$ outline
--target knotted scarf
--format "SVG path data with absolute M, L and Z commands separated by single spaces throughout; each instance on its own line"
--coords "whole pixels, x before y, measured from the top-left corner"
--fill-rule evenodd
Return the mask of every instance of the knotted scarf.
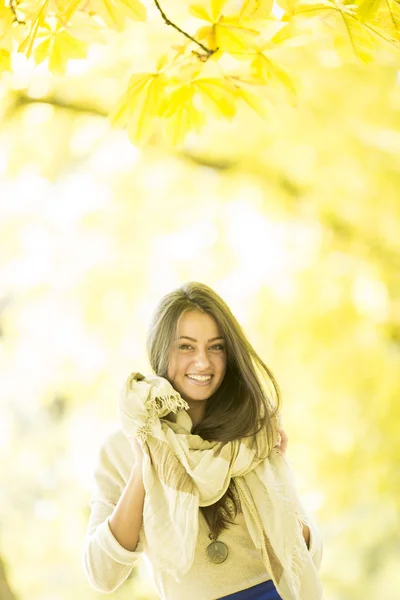
M 302 522 L 310 526 L 310 519 L 299 499 L 290 465 L 282 452 L 274 447 L 266 459 L 258 460 L 254 446 L 254 437 L 257 436 L 258 450 L 264 458 L 268 453 L 267 436 L 264 427 L 256 435 L 226 443 L 203 440 L 200 436 L 191 433 L 192 421 L 188 413 L 189 405 L 164 377 L 131 373 L 122 383 L 118 408 L 123 432 L 129 441 L 137 439 L 143 451 L 142 471 L 145 494 L 143 513 L 143 525 L 148 545 L 151 550 L 153 567 L 167 572 L 179 582 L 179 575 L 187 572 L 193 563 L 198 534 L 199 507 L 212 505 L 224 495 L 233 476 L 240 499 L 246 525 L 256 548 L 261 549 L 263 561 L 282 600 L 322 600 L 322 589 L 318 574 L 304 539 Z

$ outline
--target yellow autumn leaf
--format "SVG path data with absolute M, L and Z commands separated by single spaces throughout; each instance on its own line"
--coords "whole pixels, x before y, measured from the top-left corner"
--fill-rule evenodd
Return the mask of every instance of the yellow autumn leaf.
M 54 40 L 50 54 L 48 63 L 49 67 L 49 71 L 55 75 L 64 75 L 67 69 L 68 59 L 67 55 L 63 52 L 62 47 L 56 43 L 56 40 Z
M 127 126 L 128 134 L 131 140 L 136 144 L 141 144 L 147 142 L 153 132 L 156 118 L 161 114 L 164 105 L 165 89 L 168 82 L 166 76 L 162 73 L 159 72 L 155 73 L 141 73 L 132 75 L 126 91 L 120 98 L 108 117 L 112 125 L 117 128 Z
M 190 121 L 190 111 L 194 109 L 193 122 L 197 124 L 198 120 L 197 110 L 199 101 L 207 111 L 208 110 L 219 117 L 231 118 L 235 115 L 237 102 L 235 85 L 227 79 L 223 78 L 223 72 L 219 65 L 211 61 L 205 63 L 197 66 L 186 80 L 186 84 L 179 83 L 179 78 L 182 82 L 181 74 L 174 79 L 170 78 L 170 85 L 176 86 L 171 93 L 166 96 L 164 106 L 162 112 L 163 116 L 167 118 L 171 117 L 176 111 L 180 111 L 185 117 L 184 122 Z M 182 107 L 186 107 L 184 111 Z
M 63 75 L 66 71 L 69 59 L 82 59 L 86 57 L 88 48 L 87 43 L 72 36 L 59 24 L 53 29 L 46 23 L 44 27 L 39 31 L 36 37 L 36 41 L 43 40 L 37 44 L 33 53 L 37 65 L 48 58 L 49 62 L 49 71 L 56 75 Z
M 100 24 L 94 19 L 87 14 L 81 11 L 78 11 L 73 14 L 69 20 L 67 30 L 72 36 L 90 44 L 95 43 L 104 43 L 106 40 L 104 24 Z
M 0 0 L 0 22 L 1 24 L 3 20 L 9 11 L 7 11 L 7 7 L 4 0 Z
M 4 0 L 0 0 L 0 32 L 2 36 L 3 36 L 7 29 L 7 28 L 11 26 L 14 20 L 14 18 L 12 12 L 9 7 L 5 4 Z
M 71 18 L 82 5 L 82 0 L 53 0 L 56 6 L 57 6 L 58 14 L 63 15 L 64 19 L 67 24 Z
M 165 119 L 163 130 L 165 136 L 170 143 L 175 146 L 182 143 L 188 133 L 195 130 L 198 134 L 205 122 L 205 116 L 193 105 L 194 87 L 189 83 L 180 86 L 171 92 L 165 100 L 163 112 Z
M 298 4 L 298 0 L 276 0 L 276 3 L 277 7 L 283 10 L 286 18 L 291 18 L 289 17 L 295 14 L 295 9 Z
M 198 41 L 202 42 L 208 49 L 213 50 L 217 50 L 216 33 L 216 26 L 203 26 L 196 31 L 194 38 Z
M 356 61 L 368 64 L 374 60 L 377 47 L 377 41 L 369 31 L 355 18 L 341 11 L 341 15 L 344 25 L 340 31 L 339 29 L 333 39 L 334 47 L 343 61 Z
M 113 0 L 90 0 L 90 6 L 101 18 L 104 21 L 105 25 L 112 29 L 119 31 L 123 31 L 125 26 L 125 15 L 117 3 Z
M 30 31 L 28 35 L 22 43 L 18 47 L 18 52 L 24 53 L 27 58 L 30 58 L 32 54 L 35 41 L 39 28 L 46 28 L 46 23 L 45 21 L 49 6 L 49 0 L 46 0 L 40 9 L 34 21 Z
M 371 21 L 374 30 L 380 31 L 382 35 L 385 35 L 394 41 L 400 41 L 400 3 L 395 0 L 387 0 L 385 4 L 374 17 Z
M 162 71 L 169 68 L 176 66 L 176 63 L 180 63 L 180 72 L 185 66 L 193 68 L 193 63 L 187 61 L 185 54 L 187 53 L 187 47 L 190 42 L 186 38 L 182 43 L 173 45 L 165 52 L 159 56 L 156 62 L 156 71 Z
M 271 14 L 274 4 L 274 0 L 244 0 L 241 7 L 239 14 L 240 19 L 245 18 L 254 20 L 263 19 L 267 18 Z
M 250 107 L 263 118 L 267 118 L 269 114 L 268 109 L 271 105 L 266 95 L 267 91 L 264 86 L 261 86 L 252 79 L 244 78 L 243 75 L 234 75 L 231 74 L 224 77 L 235 85 L 237 98 L 242 101 Z
M 218 48 L 223 52 L 234 53 L 239 53 L 245 51 L 248 46 L 260 35 L 260 31 L 251 27 L 252 20 L 243 15 L 238 14 L 228 16 L 220 14 L 221 10 L 221 3 L 213 7 L 214 12 L 208 10 L 202 5 L 192 5 L 189 10 L 196 17 L 211 23 L 211 26 L 204 26 L 198 29 L 194 37 L 199 41 L 203 42 L 209 49 L 214 50 Z
M 251 72 L 255 80 L 259 80 L 261 84 L 271 85 L 278 84 L 284 88 L 289 95 L 289 98 L 292 103 L 295 101 L 297 94 L 296 86 L 291 76 L 274 61 L 260 51 L 252 62 L 251 67 Z
M 80 40 L 75 37 L 71 35 L 69 31 L 64 30 L 59 33 L 56 37 L 55 42 L 60 48 L 65 55 L 72 59 L 81 59 L 86 58 L 87 54 L 87 45 L 84 41 Z
M 194 89 L 191 82 L 183 83 L 179 83 L 179 79 L 177 78 L 170 80 L 171 83 L 176 85 L 165 98 L 161 110 L 161 116 L 168 118 L 174 115 L 177 110 L 186 105 L 191 106 L 193 101 Z
M 228 0 L 211 0 L 211 15 L 213 22 L 215 22 L 221 14 L 224 7 L 227 3 Z
M 124 93 L 118 100 L 108 117 L 112 125 L 116 128 L 124 127 L 131 116 L 142 96 L 146 87 L 153 77 L 153 73 L 138 73 L 133 75 L 130 79 L 127 90 Z
M 89 5 L 91 10 L 98 14 L 107 26 L 118 31 L 124 31 L 125 25 L 126 17 L 138 21 L 142 21 L 146 20 L 146 10 L 143 4 L 138 0 L 89 0 Z
M 150 138 L 155 128 L 157 118 L 162 107 L 167 79 L 162 73 L 155 74 L 145 87 L 141 97 L 136 100 L 135 108 L 129 119 L 127 129 L 129 137 L 134 144 L 145 144 Z
M 194 4 L 189 6 L 189 12 L 194 16 L 200 19 L 205 20 L 211 23 L 216 23 L 222 12 L 224 6 L 227 4 L 228 0 L 210 0 L 204 4 Z
M 6 50 L 4 49 L 0 49 L 0 72 L 9 71 L 11 71 L 11 57 L 10 53 Z
M 239 23 L 236 17 L 222 17 L 215 27 L 216 47 L 220 48 L 223 52 L 233 53 L 245 51 L 252 42 L 260 35 L 259 31 L 240 24 Z
M 311 17 L 311 15 L 317 17 L 323 14 L 325 20 L 327 15 L 331 18 L 330 28 L 333 33 L 333 44 L 338 54 L 344 62 L 351 61 L 355 59 L 364 63 L 369 63 L 374 59 L 378 44 L 382 42 L 382 37 L 378 29 L 373 36 L 373 28 L 365 25 L 357 17 L 356 11 L 357 5 L 352 4 L 350 5 L 334 3 L 329 0 L 319 0 L 318 4 L 298 4 L 294 10 L 295 14 Z M 388 40 L 384 36 L 384 42 Z
M 243 0 L 239 11 L 233 12 L 233 6 L 229 7 L 228 15 L 224 14 L 224 7 L 229 4 L 229 0 L 211 0 L 202 4 L 193 4 L 189 6 L 189 13 L 198 18 L 207 21 L 212 24 L 216 24 L 220 22 L 222 18 L 230 16 L 234 18 L 239 25 L 241 20 L 257 20 L 264 19 L 269 16 L 272 10 L 274 0 Z
M 192 132 L 194 130 L 198 134 L 205 123 L 205 119 L 201 112 L 196 109 L 197 108 L 183 106 L 167 121 L 164 127 L 164 132 L 167 139 L 174 146 L 183 143 L 188 133 Z
M 166 52 L 159 57 L 156 64 L 156 70 L 159 71 L 163 70 L 168 64 L 171 60 L 170 53 Z
M 224 82 L 222 79 L 210 78 L 199 78 L 193 81 L 193 85 L 195 90 L 199 95 L 205 107 L 209 109 L 214 114 L 219 117 L 232 118 L 236 112 L 237 100 L 235 88 L 230 85 L 228 81 Z
M 210 22 L 212 22 L 211 14 L 207 11 L 206 7 L 202 5 L 190 5 L 189 8 L 189 13 L 196 18 Z
M 147 17 L 147 12 L 145 6 L 138 0 L 119 0 L 123 10 L 128 18 L 137 21 L 145 21 Z
M 14 16 L 9 6 L 6 6 L 3 0 L 0 0 L 0 49 L 6 50 L 10 53 L 13 51 L 16 41 L 21 41 L 24 36 L 22 29 L 23 25 L 17 28 L 14 27 Z
M 310 28 L 303 24 L 300 29 L 299 22 L 291 21 L 282 26 L 271 38 L 271 42 L 275 45 L 295 46 L 303 44 L 310 39 Z
M 284 9 L 289 16 L 300 15 L 310 18 L 317 17 L 324 15 L 331 11 L 339 12 L 339 9 L 335 3 L 328 0 L 320 0 L 317 2 L 308 3 L 295 0 L 278 0 L 279 6 L 283 9 L 287 1 L 287 10 Z
M 375 16 L 379 9 L 381 5 L 381 0 L 356 0 L 355 3 L 357 7 L 356 13 L 358 18 L 362 21 L 369 20 Z
M 238 97 L 254 110 L 261 118 L 266 119 L 269 115 L 266 96 L 262 97 L 261 92 L 258 94 L 249 91 L 242 88 L 238 92 Z M 266 92 L 264 90 L 263 94 L 265 96 Z
M 42 7 L 37 0 L 19 0 L 17 4 L 17 13 L 20 19 L 20 20 L 24 20 L 27 24 L 31 24 L 35 22 L 38 17 L 40 11 Z
M 69 59 L 82 59 L 86 57 L 88 48 L 86 43 L 73 37 L 66 31 L 62 31 L 55 35 L 51 52 L 49 59 L 49 70 L 54 74 L 61 75 L 65 74 Z
M 49 57 L 50 53 L 50 46 L 52 42 L 52 40 L 49 36 L 48 38 L 38 44 L 35 48 L 34 53 L 33 53 L 36 64 L 39 64 Z

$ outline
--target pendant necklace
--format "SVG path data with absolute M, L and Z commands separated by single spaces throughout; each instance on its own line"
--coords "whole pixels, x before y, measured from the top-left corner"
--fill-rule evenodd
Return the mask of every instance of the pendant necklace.
M 217 540 L 217 536 L 210 532 L 209 537 L 213 541 L 208 545 L 207 550 L 207 554 L 211 561 L 216 564 L 221 563 L 225 561 L 228 555 L 228 548 L 224 542 Z
M 207 554 L 209 558 L 213 563 L 218 564 L 223 562 L 227 559 L 229 552 L 227 545 L 223 542 L 217 539 L 219 537 L 210 532 L 209 537 L 212 541 L 208 546 L 206 550 Z M 234 513 L 234 508 L 233 503 L 230 498 L 226 498 L 226 506 L 229 513 L 233 519 Z M 240 502 L 235 488 L 233 488 L 235 496 L 240 507 Z M 225 512 L 225 509 L 222 510 Z

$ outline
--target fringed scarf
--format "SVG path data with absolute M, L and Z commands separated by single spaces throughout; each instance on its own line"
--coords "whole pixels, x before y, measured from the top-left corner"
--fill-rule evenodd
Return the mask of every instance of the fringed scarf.
M 165 378 L 152 375 L 144 376 L 139 373 L 131 373 L 121 386 L 119 409 L 122 429 L 128 440 L 138 439 L 144 453 L 142 470 L 145 495 L 143 514 L 143 525 L 148 544 L 151 549 L 153 566 L 169 573 L 179 582 L 179 575 L 187 572 L 193 563 L 198 534 L 199 507 L 212 505 L 224 495 L 233 476 L 240 499 L 245 521 L 254 544 L 262 553 L 263 560 L 277 590 L 283 600 L 322 600 L 322 589 L 318 574 L 304 540 L 302 523 L 311 526 L 310 520 L 297 495 L 295 481 L 288 461 L 278 448 L 273 448 L 267 459 L 260 460 L 255 456 L 254 437 L 231 441 L 224 445 L 220 442 L 203 440 L 200 436 L 191 434 L 192 421 L 187 411 L 189 405 Z M 264 457 L 268 454 L 268 444 L 265 429 L 256 434 L 259 449 Z

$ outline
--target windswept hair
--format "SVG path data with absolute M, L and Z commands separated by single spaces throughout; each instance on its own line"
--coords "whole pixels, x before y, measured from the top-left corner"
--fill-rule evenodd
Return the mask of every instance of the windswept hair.
M 155 374 L 168 379 L 167 371 L 171 347 L 176 336 L 180 320 L 186 311 L 195 310 L 209 314 L 216 322 L 224 338 L 227 358 L 227 366 L 224 378 L 219 388 L 207 401 L 204 419 L 192 429 L 192 434 L 197 434 L 205 440 L 226 442 L 252 436 L 264 427 L 267 435 L 269 454 L 276 439 L 276 423 L 281 404 L 281 394 L 277 383 L 271 371 L 256 352 L 246 337 L 240 325 L 228 306 L 212 288 L 199 282 L 188 282 L 163 297 L 156 308 L 147 336 L 147 348 L 150 364 Z M 226 499 L 230 498 L 233 502 L 236 516 L 238 507 L 234 493 L 234 483 L 232 479 L 225 495 L 212 505 L 200 509 L 212 533 L 217 536 L 232 523 L 228 516 Z

